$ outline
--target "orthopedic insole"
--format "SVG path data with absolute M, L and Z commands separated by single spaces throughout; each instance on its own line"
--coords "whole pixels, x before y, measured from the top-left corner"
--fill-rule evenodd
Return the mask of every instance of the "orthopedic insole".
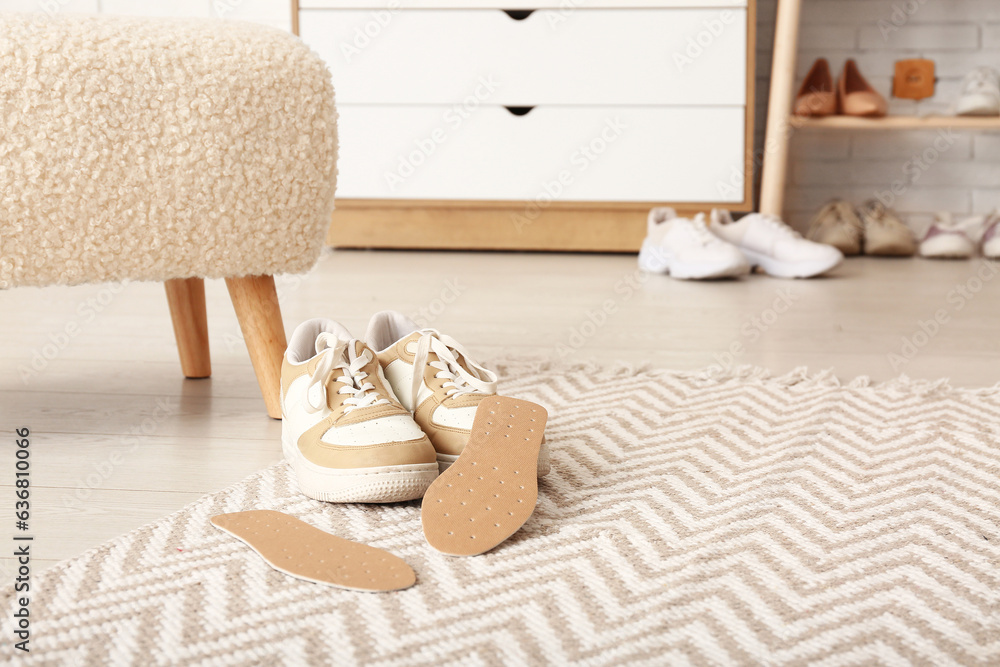
M 432 547 L 445 554 L 456 556 L 468 556 L 481 554 L 497 546 L 520 528 L 532 514 L 537 501 L 537 471 L 539 451 L 547 418 L 545 408 L 528 401 L 499 396 L 482 399 L 478 407 L 469 440 L 459 458 L 432 483 L 424 495 L 421 514 L 425 537 Z
M 408 588 L 415 583 L 415 573 L 405 561 L 383 550 L 341 538 L 321 530 L 292 516 L 274 510 L 254 510 L 213 516 L 210 522 L 218 528 L 229 533 L 252 548 L 273 568 L 290 576 L 308 581 L 357 591 L 384 592 Z

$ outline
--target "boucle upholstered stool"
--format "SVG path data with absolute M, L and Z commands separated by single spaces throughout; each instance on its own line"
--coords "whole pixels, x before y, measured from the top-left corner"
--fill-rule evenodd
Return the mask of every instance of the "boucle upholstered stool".
M 203 378 L 211 374 L 203 278 L 225 278 L 270 416 L 279 417 L 280 362 L 286 342 L 272 274 L 308 270 L 319 256 L 333 204 L 337 143 L 333 90 L 325 64 L 294 36 L 272 28 L 226 21 L 0 14 L 0 287 L 61 285 L 128 280 L 164 281 L 184 375 Z

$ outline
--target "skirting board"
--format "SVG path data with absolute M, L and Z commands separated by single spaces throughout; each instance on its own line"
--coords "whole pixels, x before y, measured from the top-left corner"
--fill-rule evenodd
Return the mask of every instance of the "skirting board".
M 395 248 L 473 250 L 518 250 L 596 252 L 637 252 L 646 233 L 646 223 L 649 207 L 599 208 L 595 207 L 536 209 L 486 208 L 471 202 L 467 208 L 454 205 L 436 207 L 423 205 L 413 207 L 358 205 L 351 202 L 338 202 L 326 240 L 328 245 L 340 248 Z M 711 205 L 676 206 L 680 216 L 709 211 Z M 744 206 L 735 206 L 729 210 L 750 210 Z

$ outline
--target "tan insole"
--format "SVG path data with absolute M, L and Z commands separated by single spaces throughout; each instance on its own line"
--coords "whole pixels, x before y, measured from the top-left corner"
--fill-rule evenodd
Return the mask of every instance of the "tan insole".
M 545 408 L 528 401 L 499 396 L 483 399 L 479 405 L 469 441 L 456 461 L 431 484 L 424 496 L 421 511 L 424 534 L 429 544 L 442 553 L 457 556 L 468 556 L 481 554 L 497 546 L 520 528 L 532 514 L 537 501 L 537 460 L 547 418 Z
M 299 579 L 357 591 L 384 592 L 408 588 L 415 583 L 415 573 L 405 561 L 380 549 L 341 538 L 321 530 L 292 516 L 274 510 L 255 510 L 213 516 L 211 521 L 216 527 L 229 533 L 252 548 L 274 569 Z

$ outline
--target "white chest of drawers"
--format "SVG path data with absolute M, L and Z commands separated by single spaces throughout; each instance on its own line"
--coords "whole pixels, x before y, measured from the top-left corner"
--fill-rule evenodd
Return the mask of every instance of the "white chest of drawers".
M 685 210 L 700 210 L 716 204 L 743 211 L 750 208 L 752 109 L 753 0 L 536 0 L 532 10 L 502 10 L 494 0 L 300 0 L 293 8 L 298 34 L 330 65 L 338 98 L 341 148 L 338 202 L 329 240 L 339 246 L 611 250 L 636 249 L 649 206 L 669 204 Z

